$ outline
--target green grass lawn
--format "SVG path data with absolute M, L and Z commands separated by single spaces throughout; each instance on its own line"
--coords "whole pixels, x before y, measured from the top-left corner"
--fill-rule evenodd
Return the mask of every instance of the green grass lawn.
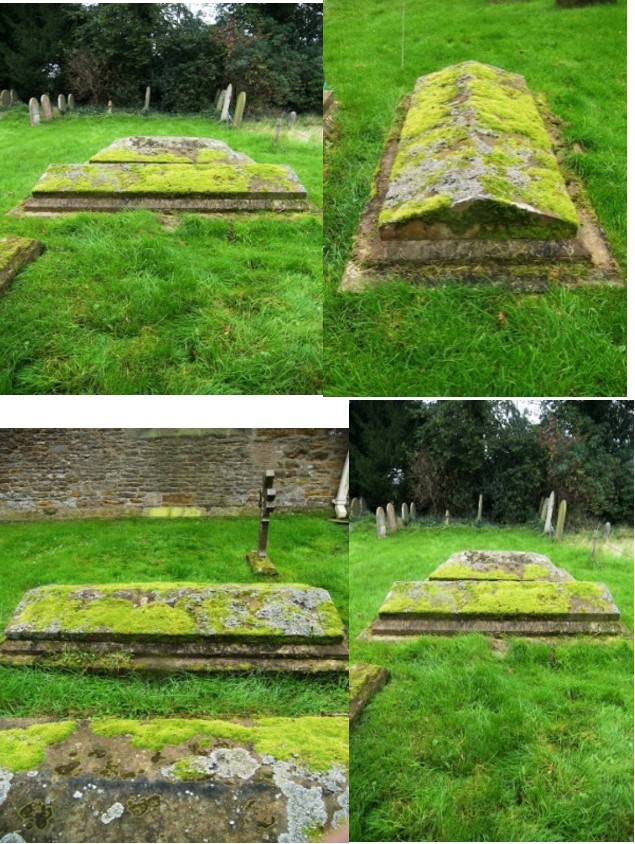
M 406 3 L 405 70 L 400 69 L 401 3 L 388 4 L 380 0 L 326 0 L 325 7 L 324 63 L 326 77 L 341 104 L 336 118 L 340 132 L 326 157 L 327 171 L 325 211 L 325 394 L 363 396 L 446 396 L 623 395 L 626 388 L 626 296 L 624 288 L 562 289 L 555 284 L 546 294 L 517 294 L 500 289 L 452 284 L 429 290 L 398 279 L 363 294 L 336 292 L 388 129 L 401 96 L 411 90 L 417 77 L 470 58 L 523 74 L 532 90 L 544 93 L 552 111 L 560 118 L 570 151 L 566 163 L 582 178 L 619 262 L 625 268 L 626 226 L 626 3 L 562 11 L 552 0 L 488 3 L 483 0 L 431 0 L 425 3 Z
M 626 638 L 602 644 L 588 639 L 556 644 L 513 638 L 507 650 L 493 649 L 485 635 L 472 634 L 452 637 L 423 637 L 405 644 L 351 642 L 351 659 L 384 665 L 390 672 L 389 684 L 368 705 L 351 735 L 353 805 L 351 840 L 416 841 L 632 841 L 633 661 L 632 644 Z M 350 538 L 351 638 L 357 635 L 375 616 L 394 579 L 423 579 L 452 553 L 467 549 L 529 550 L 544 553 L 578 578 L 606 582 L 630 630 L 633 625 L 632 555 L 620 554 L 618 539 L 591 566 L 589 550 L 575 537 L 557 545 L 529 529 L 413 526 L 377 541 L 373 519 L 357 524 Z
M 244 556 L 257 545 L 258 518 L 237 518 L 154 520 L 145 519 L 5 524 L 0 529 L 0 558 L 5 562 L 0 571 L 0 627 L 2 631 L 26 589 L 49 583 L 71 584 L 136 581 L 179 581 L 254 582 Z M 346 712 L 348 708 L 348 678 L 318 678 L 268 674 L 220 675 L 203 678 L 182 673 L 154 678 L 130 675 L 115 677 L 0 667 L 0 716 L 99 716 L 144 717 L 152 715 L 243 717 L 259 715 L 284 716 L 314 715 Z M 272 521 L 268 550 L 280 573 L 280 581 L 304 583 L 328 589 L 345 622 L 348 616 L 347 537 L 342 528 L 329 522 L 326 515 L 280 515 Z
M 41 239 L 47 248 L 43 256 L 20 273 L 0 299 L 0 393 L 147 394 L 316 394 L 322 390 L 322 223 L 320 214 L 234 216 L 232 220 L 185 215 L 166 225 L 153 212 L 139 211 L 109 215 L 82 213 L 59 219 L 0 217 L 0 236 L 19 235 Z M 137 134 L 217 137 L 260 163 L 289 164 L 297 173 L 315 206 L 321 207 L 322 179 L 321 138 L 313 125 L 295 127 L 306 137 L 291 135 L 277 148 L 272 145 L 273 129 L 246 123 L 241 130 L 229 129 L 207 117 L 75 114 L 31 128 L 25 106 L 0 114 L 1 183 L 0 212 L 9 211 L 30 194 L 31 189 L 50 163 L 82 162 L 117 138 Z

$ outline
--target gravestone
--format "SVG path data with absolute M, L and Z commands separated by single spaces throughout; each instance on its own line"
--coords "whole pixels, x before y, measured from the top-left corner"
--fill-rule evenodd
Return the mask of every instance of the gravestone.
M 291 111 L 288 116 L 287 121 L 288 130 L 289 129 L 293 129 L 297 121 L 297 114 L 295 111 Z
M 563 499 L 560 503 L 558 511 L 555 536 L 557 541 L 562 541 L 563 538 L 565 525 L 567 508 L 567 502 Z
M 167 841 L 175 842 L 296 841 L 321 840 L 347 820 L 348 754 L 348 718 L 306 716 L 295 718 L 254 718 L 237 721 L 206 718 L 184 718 L 73 720 L 0 719 L 0 745 L 5 749 L 0 764 L 0 841 L 146 842 Z
M 483 513 L 483 495 L 479 494 L 478 504 L 477 517 L 476 519 L 477 523 L 481 521 L 482 521 Z
M 47 120 L 51 120 L 53 116 L 51 104 L 49 96 L 46 94 L 42 94 L 40 102 L 41 102 L 42 112 L 43 119 Z
M 223 88 L 219 93 L 215 105 L 215 109 L 220 112 L 222 109 L 226 91 Z
M 393 503 L 388 503 L 386 509 L 386 515 L 387 527 L 388 531 L 393 532 L 397 531 L 397 523 L 395 509 Z
M 278 571 L 267 553 L 268 534 L 271 514 L 275 508 L 276 491 L 274 487 L 275 477 L 275 470 L 266 470 L 263 476 L 262 484 L 259 494 L 259 505 L 261 512 L 257 550 L 248 553 L 246 559 L 255 574 L 270 577 L 278 577 Z
M 409 510 L 410 510 L 410 519 L 411 521 L 415 521 L 417 516 L 416 509 L 414 502 L 411 502 Z
M 11 89 L 10 92 L 11 105 L 15 104 L 19 102 L 19 97 L 17 92 L 15 89 Z
M 607 521 L 604 525 L 603 530 L 603 541 L 604 543 L 608 543 L 610 537 L 611 531 L 611 523 Z
M 388 673 L 383 667 L 366 663 L 355 663 L 350 665 L 349 674 L 349 719 L 351 726 L 355 723 L 363 710 L 373 696 L 387 683 Z
M 386 538 L 386 519 L 384 511 L 381 506 L 376 509 L 376 524 L 377 534 L 378 538 Z
M 365 515 L 368 513 L 368 509 L 367 504 L 364 498 L 362 496 L 360 499 L 360 507 L 361 515 Z
M 362 513 L 361 510 L 361 503 L 359 498 L 355 497 L 351 500 L 350 509 L 350 517 L 353 519 L 359 519 Z
M 233 85 L 229 84 L 226 90 L 225 95 L 223 102 L 220 120 L 221 122 L 225 122 L 229 120 L 229 110 L 231 102 L 232 96 L 232 86 Z
M 444 523 L 445 525 L 449 525 L 450 523 L 450 514 L 449 510 L 446 509 L 444 519 Z
M 74 96 L 72 93 L 68 95 L 67 102 L 67 106 L 69 110 L 74 110 L 75 106 L 75 101 Z
M 151 93 L 151 87 L 147 85 L 145 93 L 144 105 L 143 110 L 145 111 L 149 111 L 150 107 Z
M 244 111 L 246 102 L 246 94 L 244 91 L 239 93 L 237 100 L 235 112 L 233 121 L 236 128 L 241 128 L 243 120 Z
M 4 89 L 0 93 L 0 107 L 5 108 L 9 108 L 12 102 L 10 90 Z
M 43 247 L 41 242 L 31 239 L 12 236 L 10 237 L 0 238 L 0 290 L 7 286 L 21 269 L 40 255 Z
M 112 114 L 113 112 L 113 101 L 109 99 L 107 107 L 107 112 L 108 114 Z
M 428 579 L 432 581 L 466 580 L 517 581 L 553 581 L 558 582 L 573 581 L 573 577 L 563 569 L 556 567 L 547 556 L 531 552 L 470 550 L 451 555 L 446 562 L 442 564 L 430 574 Z
M 40 124 L 40 106 L 38 100 L 35 98 L 31 98 L 29 101 L 29 106 L 30 122 L 31 126 L 35 126 Z
M 579 182 L 568 188 L 540 111 L 522 76 L 470 60 L 419 78 L 411 95 L 401 103 L 374 178 L 370 198 L 359 227 L 352 258 L 342 280 L 342 290 L 360 290 L 373 283 L 398 276 L 428 283 L 454 281 L 483 281 L 509 284 L 514 289 L 545 290 L 551 271 L 574 284 L 586 280 L 618 281 L 616 266 L 604 242 L 596 219 L 580 200 L 576 206 L 571 196 L 583 196 Z
M 552 491 L 548 499 L 547 504 L 545 520 L 543 533 L 549 535 L 553 535 L 553 525 L 552 521 L 555 504 L 555 492 Z
M 409 521 L 409 510 L 407 504 L 402 503 L 401 508 L 401 518 L 404 525 L 407 525 Z
M 0 647 L 0 664 L 78 669 L 105 672 L 140 671 L 149 673 L 189 671 L 200 673 L 254 671 L 330 672 L 347 670 L 347 649 L 343 625 L 328 591 L 302 584 L 155 583 L 126 583 L 73 586 L 49 585 L 30 590 L 23 597 L 5 631 L 6 638 Z
M 61 93 L 58 97 L 58 107 L 59 109 L 62 114 L 66 113 L 67 109 L 67 104 L 65 96 Z

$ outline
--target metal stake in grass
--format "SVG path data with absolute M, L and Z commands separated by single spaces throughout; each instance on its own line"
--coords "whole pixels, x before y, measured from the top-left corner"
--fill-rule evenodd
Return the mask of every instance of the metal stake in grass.
M 259 504 L 261 512 L 257 551 L 247 554 L 247 560 L 254 573 L 265 576 L 278 577 L 278 572 L 267 554 L 267 546 L 270 516 L 275 507 L 276 490 L 274 488 L 275 470 L 266 470 L 263 476 L 263 480 L 259 495 Z

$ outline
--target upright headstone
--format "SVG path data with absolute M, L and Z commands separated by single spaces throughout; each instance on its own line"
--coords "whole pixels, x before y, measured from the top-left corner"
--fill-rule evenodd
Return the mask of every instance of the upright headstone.
M 445 525 L 449 525 L 450 523 L 450 512 L 446 508 L 444 520 Z
M 386 508 L 386 512 L 387 528 L 390 532 L 395 532 L 397 529 L 397 523 L 395 509 L 393 503 L 388 503 Z
M 295 111 L 291 111 L 288 116 L 287 121 L 288 125 L 288 129 L 292 129 L 295 125 L 297 121 L 297 114 Z
M 401 508 L 401 518 L 404 524 L 407 525 L 409 521 L 409 511 L 408 507 L 406 503 L 402 503 Z
M 67 100 L 67 104 L 68 110 L 74 110 L 75 106 L 75 103 L 74 96 L 71 92 L 68 96 Z
M 246 94 L 244 91 L 239 93 L 237 100 L 235 112 L 233 121 L 236 128 L 240 128 L 242 124 L 243 120 L 244 111 L 246 102 Z
M 49 95 L 43 94 L 41 97 L 42 115 L 43 119 L 47 120 L 51 120 L 53 116 L 52 111 Z
M 63 114 L 66 112 L 67 108 L 67 103 L 64 94 L 59 94 L 58 97 L 58 107 L 61 113 Z
M 482 521 L 483 511 L 483 495 L 479 494 L 478 504 L 477 517 L 476 521 L 478 522 Z
M 11 103 L 11 92 L 7 89 L 3 89 L 0 93 L 0 107 L 5 108 L 10 107 Z
M 360 500 L 360 505 L 361 515 L 365 515 L 368 511 L 367 503 L 363 497 L 361 497 Z
M 150 106 L 151 92 L 151 87 L 147 85 L 145 93 L 144 107 L 143 110 L 145 111 L 149 111 Z
M 40 108 L 38 100 L 36 98 L 32 97 L 29 101 L 30 122 L 32 126 L 39 125 L 40 123 Z
M 108 101 L 107 112 L 108 114 L 112 114 L 113 112 L 113 101 L 111 100 Z
M 19 97 L 17 91 L 14 89 L 10 89 L 10 93 L 11 105 L 15 104 L 19 101 Z
M 376 524 L 377 534 L 378 538 L 385 538 L 386 534 L 386 519 L 384 511 L 381 506 L 376 509 Z
M 553 535 L 553 514 L 555 503 L 555 493 L 556 492 L 552 491 L 548 499 L 543 533 L 549 535 Z
M 231 102 L 232 94 L 232 86 L 233 85 L 229 84 L 226 90 L 221 113 L 221 121 L 225 122 L 229 120 L 229 110 Z
M 607 521 L 604 525 L 603 530 L 603 541 L 604 543 L 608 543 L 610 537 L 611 531 L 611 523 Z
M 350 509 L 350 517 L 353 519 L 359 519 L 361 515 L 361 510 L 360 501 L 356 496 L 351 500 Z
M 409 510 L 410 510 L 410 520 L 413 521 L 415 520 L 417 515 L 416 510 L 416 508 L 414 502 L 411 502 Z
M 564 498 L 560 503 L 558 511 L 557 521 L 556 526 L 556 541 L 562 541 L 563 537 L 566 518 L 567 507 L 567 503 Z

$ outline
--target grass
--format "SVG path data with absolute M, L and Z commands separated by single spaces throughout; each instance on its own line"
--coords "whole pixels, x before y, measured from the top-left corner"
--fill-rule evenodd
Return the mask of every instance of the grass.
M 181 580 L 230 582 L 254 582 L 244 556 L 257 542 L 258 518 L 238 517 L 207 520 L 181 519 L 16 523 L 3 525 L 0 537 L 0 557 L 9 563 L 0 570 L 0 630 L 6 624 L 25 591 L 42 584 Z M 259 715 L 292 716 L 340 713 L 348 711 L 347 679 L 256 674 L 198 677 L 181 673 L 154 678 L 133 675 L 117 677 L 0 667 L 0 717 L 56 716 L 141 718 L 151 716 L 219 717 L 238 718 Z M 328 589 L 345 621 L 348 615 L 347 538 L 340 527 L 329 523 L 324 515 L 279 515 L 272 520 L 268 552 L 280 570 L 280 580 L 300 582 Z
M 423 637 L 405 644 L 351 642 L 351 659 L 383 665 L 391 672 L 388 684 L 370 703 L 351 735 L 353 806 L 351 841 L 625 841 L 632 838 L 632 712 L 632 644 L 626 639 L 600 643 L 585 639 L 559 644 L 512 638 L 508 650 L 494 649 L 486 636 L 474 634 L 451 637 Z M 415 524 L 379 542 L 372 518 L 357 523 L 350 538 L 351 638 L 370 623 L 395 579 L 423 579 L 452 553 L 467 549 L 530 550 L 545 554 L 580 580 L 600 580 L 607 583 L 629 629 L 633 627 L 632 557 L 606 547 L 592 565 L 588 550 L 575 535 L 556 545 L 528 528 L 423 527 Z
M 496 288 L 450 284 L 429 290 L 398 279 L 361 294 L 336 292 L 365 203 L 382 147 L 400 97 L 411 90 L 417 77 L 470 58 L 523 74 L 532 90 L 544 93 L 552 111 L 561 119 L 569 151 L 565 161 L 582 179 L 619 262 L 625 267 L 626 235 L 626 3 L 559 11 L 552 0 L 487 4 L 484 0 L 441 0 L 406 4 L 405 69 L 400 68 L 401 4 L 387 4 L 379 0 L 328 0 L 325 17 L 324 56 L 326 78 L 342 106 L 335 117 L 340 131 L 326 157 L 324 391 L 326 395 L 377 396 L 511 396 L 624 395 L 626 387 L 626 294 L 623 288 L 563 289 L 554 282 L 545 294 L 520 294 Z
M 319 394 L 322 383 L 322 223 L 319 214 L 235 216 L 231 219 L 184 215 L 166 223 L 154 213 L 142 210 L 111 215 L 82 213 L 59 219 L 1 217 L 0 236 L 19 235 L 43 240 L 46 250 L 42 257 L 20 273 L 0 299 L 0 394 Z M 26 107 L 16 107 L 0 116 L 0 144 L 2 148 L 0 213 L 10 210 L 26 197 L 49 164 L 82 162 L 117 138 L 138 134 L 208 136 L 218 138 L 262 164 L 289 164 L 296 172 L 316 207 L 321 205 L 322 181 L 321 141 L 311 124 L 296 126 L 303 136 L 289 135 L 277 149 L 272 145 L 273 131 L 245 124 L 241 130 L 230 129 L 207 117 L 75 114 L 31 128 Z

